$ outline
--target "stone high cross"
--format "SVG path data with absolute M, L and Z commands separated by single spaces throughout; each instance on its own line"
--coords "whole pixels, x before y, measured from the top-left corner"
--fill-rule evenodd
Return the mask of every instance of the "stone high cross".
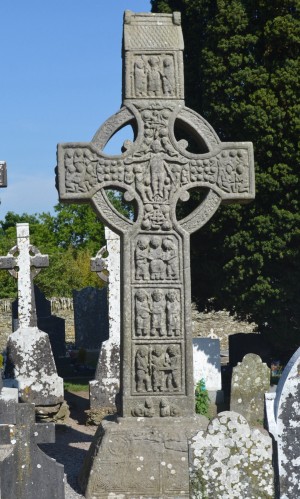
M 6 257 L 0 257 L 0 269 L 7 269 L 12 276 L 18 279 L 18 310 L 19 328 L 37 326 L 37 319 L 36 315 L 33 282 L 34 277 L 38 274 L 41 269 L 49 265 L 48 255 L 42 255 L 36 247 L 30 244 L 29 237 L 29 223 L 20 223 L 16 224 L 17 232 L 17 245 L 10 250 Z
M 7 169 L 6 162 L 4 161 L 0 161 L 0 188 L 7 187 Z
M 221 142 L 214 130 L 203 118 L 184 106 L 183 49 L 180 14 L 137 14 L 127 11 L 124 18 L 123 59 L 123 108 L 103 124 L 89 143 L 67 143 L 58 145 L 58 185 L 60 202 L 90 202 L 103 222 L 120 235 L 122 268 L 121 281 L 121 312 L 122 322 L 121 345 L 121 399 L 123 416 L 189 416 L 194 414 L 194 397 L 191 325 L 190 270 L 190 234 L 202 227 L 214 214 L 221 203 L 246 202 L 254 199 L 254 172 L 252 143 Z M 102 152 L 105 145 L 116 132 L 127 124 L 132 124 L 136 136 L 134 142 L 125 141 L 123 154 L 109 157 Z M 106 194 L 107 189 L 122 190 L 127 201 L 134 201 L 136 212 L 135 220 L 126 219 L 112 206 Z M 189 198 L 189 189 L 206 190 L 206 196 L 196 209 L 184 219 L 176 220 L 176 204 Z M 197 154 L 190 151 L 186 139 L 176 140 L 175 129 L 185 130 L 204 151 Z

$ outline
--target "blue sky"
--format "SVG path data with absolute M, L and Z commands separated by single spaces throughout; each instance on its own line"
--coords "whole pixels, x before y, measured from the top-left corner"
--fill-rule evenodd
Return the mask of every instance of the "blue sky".
M 127 9 L 136 12 L 151 12 L 150 0 L 0 0 L 1 35 L 0 52 L 0 160 L 6 160 L 8 169 L 8 188 L 0 190 L 0 219 L 4 218 L 7 211 L 32 213 L 53 212 L 53 206 L 59 201 L 55 185 L 54 169 L 56 162 L 56 146 L 58 142 L 89 141 L 97 129 L 107 118 L 118 110 L 121 104 L 121 49 L 123 13 Z

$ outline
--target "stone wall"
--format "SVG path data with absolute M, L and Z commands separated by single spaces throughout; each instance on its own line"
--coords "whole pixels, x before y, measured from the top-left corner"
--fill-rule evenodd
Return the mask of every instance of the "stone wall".
M 222 351 L 228 351 L 228 337 L 233 334 L 240 333 L 253 333 L 257 324 L 238 320 L 229 314 L 226 310 L 207 312 L 198 312 L 194 303 L 192 306 L 192 315 L 193 337 L 210 337 L 216 339 L 220 339 L 221 347 Z M 58 317 L 65 319 L 66 339 L 68 343 L 75 341 L 74 320 L 73 302 L 72 298 L 55 298 L 50 298 L 52 314 Z M 0 302 L 0 353 L 5 347 L 8 336 L 12 330 L 12 319 L 11 308 L 12 300 L 1 299 Z
M 229 336 L 238 333 L 254 333 L 257 325 L 253 323 L 239 320 L 233 316 L 226 310 L 206 312 L 198 312 L 194 303 L 192 305 L 192 319 L 193 337 L 208 337 L 220 340 L 220 345 L 221 351 L 228 351 L 229 348 L 228 341 Z

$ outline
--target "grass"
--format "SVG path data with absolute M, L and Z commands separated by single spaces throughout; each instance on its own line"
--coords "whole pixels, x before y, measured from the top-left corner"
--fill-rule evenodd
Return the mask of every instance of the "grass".
M 78 379 L 79 380 L 65 381 L 64 382 L 64 390 L 67 391 L 72 392 L 89 391 L 89 385 L 87 381 Z

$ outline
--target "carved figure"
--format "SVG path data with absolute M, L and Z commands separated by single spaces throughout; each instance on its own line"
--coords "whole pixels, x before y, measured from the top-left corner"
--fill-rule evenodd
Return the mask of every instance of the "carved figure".
M 159 58 L 156 56 L 151 56 L 148 61 L 149 67 L 147 74 L 148 92 L 149 96 L 160 96 L 161 94 L 161 73 L 159 69 Z
M 155 414 L 155 410 L 153 404 L 153 403 L 150 398 L 146 398 L 144 406 L 140 404 L 133 408 L 132 411 L 132 415 L 138 417 L 153 417 Z
M 144 290 L 140 290 L 135 293 L 136 302 L 135 306 L 136 318 L 136 336 L 147 336 L 150 331 L 150 314 L 151 312 L 149 307 L 148 298 L 148 294 Z
M 152 303 L 151 326 L 151 330 L 150 332 L 151 336 L 156 336 L 157 334 L 160 336 L 164 336 L 165 332 L 164 330 L 165 312 L 165 305 L 162 292 L 157 290 L 152 293 Z
M 180 354 L 178 345 L 171 345 L 167 348 L 168 362 L 168 368 L 166 378 L 166 388 L 170 391 L 174 390 L 178 390 L 180 386 Z
M 167 279 L 178 279 L 178 273 L 179 275 L 178 267 L 178 263 L 177 248 L 172 238 L 167 237 L 162 240 L 162 247 L 164 251 L 163 255 L 163 259 L 166 264 L 166 275 Z
M 174 95 L 175 89 L 175 81 L 174 70 L 173 61 L 171 57 L 165 57 L 163 61 L 163 91 L 165 95 Z
M 157 236 L 153 236 L 150 240 L 149 258 L 150 262 L 150 276 L 151 280 L 160 280 L 164 279 L 165 275 L 165 265 L 163 261 L 163 254 L 161 246 L 161 239 Z
M 145 64 L 143 60 L 139 59 L 135 62 L 134 67 L 134 76 L 135 90 L 135 94 L 137 97 L 141 97 L 146 95 L 147 85 L 147 80 Z
M 174 335 L 179 337 L 181 328 L 180 313 L 180 305 L 178 299 L 177 292 L 174 290 L 168 292 L 166 296 L 167 300 L 166 304 L 167 324 L 167 335 L 170 336 Z
M 147 391 L 147 392 L 151 391 L 151 381 L 149 373 L 149 354 L 147 346 L 140 346 L 137 351 L 135 360 L 136 376 L 136 388 L 137 392 Z
M 165 353 L 163 347 L 156 345 L 152 352 L 152 387 L 154 392 L 159 391 L 163 391 L 165 374 L 164 370 L 165 366 Z
M 136 267 L 136 280 L 145 280 L 149 279 L 149 273 L 148 244 L 148 238 L 142 236 L 137 240 L 136 247 L 135 255 Z
M 163 417 L 167 417 L 172 416 L 170 417 L 175 417 L 179 415 L 179 413 L 178 409 L 174 406 L 169 404 L 167 400 L 168 399 L 162 399 L 160 402 L 160 416 Z

